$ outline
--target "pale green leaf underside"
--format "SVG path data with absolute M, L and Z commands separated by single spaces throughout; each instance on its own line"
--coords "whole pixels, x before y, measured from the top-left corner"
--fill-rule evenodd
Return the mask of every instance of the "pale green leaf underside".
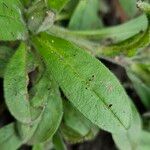
M 22 43 L 19 47 L 18 49 L 10 60 L 10 61 L 7 66 L 5 73 L 4 80 L 4 84 L 5 100 L 7 105 L 10 112 L 18 121 L 26 123 L 31 121 L 30 106 L 28 98 L 28 93 L 27 89 L 28 81 L 28 77 L 26 69 L 26 57 L 27 51 L 26 47 L 24 43 Z
M 42 77 L 36 85 L 34 85 L 31 91 L 33 97 L 30 100 L 32 117 L 35 116 L 36 120 L 28 124 L 23 124 L 18 122 L 18 125 L 19 133 L 23 140 L 30 143 L 35 144 L 43 142 L 52 137 L 56 131 L 60 123 L 62 116 L 62 104 L 58 87 L 54 81 L 50 79 L 47 73 L 43 73 L 43 75 Z
M 67 126 L 69 127 L 82 136 L 85 136 L 90 131 L 92 126 L 93 126 L 93 124 L 81 114 L 78 110 L 73 107 L 69 101 L 65 100 L 64 101 L 64 114 L 63 118 L 64 122 L 63 123 Z
M 19 0 L 1 0 L 0 3 L 0 40 L 7 40 L 5 41 L 16 40 L 25 39 L 27 35 L 27 32 L 26 27 L 23 20 L 21 12 L 22 8 L 21 4 L 20 4 Z
M 100 62 L 93 57 L 88 54 L 83 50 L 69 42 L 53 36 L 48 35 L 43 33 L 41 37 L 33 38 L 33 41 L 36 47 L 41 54 L 45 61 L 46 65 L 50 68 L 50 72 L 59 84 L 67 97 L 76 108 L 86 117 L 92 122 L 102 128 L 108 131 L 113 132 L 117 132 L 118 130 L 122 130 L 126 129 L 130 126 L 131 112 L 129 101 L 128 97 L 120 84 L 113 74 Z
M 38 124 L 37 128 L 30 141 L 32 143 L 36 143 L 43 142 L 52 137 L 58 128 L 60 124 L 62 117 L 63 112 L 62 107 L 62 102 L 60 96 L 59 89 L 55 81 L 53 80 L 48 80 L 47 78 L 47 83 L 49 83 L 50 87 L 46 90 L 48 90 L 47 96 L 47 100 L 44 107 L 45 107 L 43 112 L 41 116 L 41 118 Z

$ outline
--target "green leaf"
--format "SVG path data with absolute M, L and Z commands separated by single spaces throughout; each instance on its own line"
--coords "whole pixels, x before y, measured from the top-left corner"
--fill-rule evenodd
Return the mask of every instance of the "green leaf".
M 53 12 L 49 10 L 47 10 L 46 5 L 44 1 L 36 1 L 38 2 L 34 2 L 30 8 L 28 9 L 27 14 L 28 21 L 27 22 L 30 32 L 31 30 L 34 33 L 36 33 L 47 30 L 49 28 L 53 25 L 54 19 L 55 16 Z
M 67 148 L 62 138 L 60 133 L 58 132 L 57 131 L 53 138 L 53 142 L 55 150 L 67 150 Z
M 148 26 L 148 22 L 146 16 L 144 15 L 142 15 L 125 23 L 114 27 L 110 27 L 99 30 L 85 31 L 75 31 L 67 30 L 67 29 L 56 26 L 52 26 L 48 31 L 48 33 L 59 36 L 64 39 L 72 41 L 77 44 L 88 49 L 93 45 L 93 47 L 89 49 L 94 52 L 96 51 L 96 46 L 100 49 L 99 52 L 102 49 L 100 44 L 96 45 L 94 42 L 94 44 L 88 41 L 83 40 L 83 38 L 90 39 L 88 40 L 106 41 L 110 39 L 112 43 L 116 43 L 121 42 L 128 39 L 137 34 L 141 31 L 145 31 Z
M 12 123 L 8 125 L 7 125 L 0 129 L 0 146 L 1 150 L 15 150 L 19 148 L 21 146 L 22 142 L 21 140 L 16 133 L 15 129 L 15 125 L 16 124 Z
M 31 143 L 34 143 L 43 142 L 49 138 L 53 136 L 58 127 L 59 126 L 62 115 L 62 105 L 57 85 L 56 84 L 52 79 L 50 81 L 49 77 L 46 72 L 45 72 L 39 81 L 33 87 L 30 92 L 30 108 L 32 116 L 32 120 L 34 120 L 34 121 L 28 124 L 23 124 L 18 122 L 18 129 L 19 133 L 23 140 L 24 141 L 26 142 L 30 140 Z M 57 109 L 57 113 L 56 111 Z
M 137 11 L 137 7 L 136 6 L 137 0 L 119 0 L 120 3 L 126 14 L 130 17 L 132 17 L 136 15 Z
M 63 123 L 67 126 L 71 128 L 76 132 L 82 136 L 84 136 L 89 133 L 89 132 L 94 125 L 87 119 L 75 108 L 74 108 L 70 102 L 66 100 L 63 101 L 64 103 L 63 102 L 64 106 L 64 110 Z
M 100 6 L 99 0 L 82 0 L 80 1 L 79 2 L 79 3 L 72 16 L 69 24 L 69 28 L 75 30 L 83 30 L 96 29 L 102 27 L 102 23 L 99 17 L 98 16 L 99 5 Z
M 90 139 L 94 138 L 98 131 L 98 128 L 94 125 L 80 113 L 77 109 L 73 107 L 69 101 L 65 100 L 63 101 L 64 107 L 64 111 L 63 122 L 61 127 L 61 131 L 65 139 L 66 140 L 72 143 L 82 142 L 86 140 L 90 140 Z
M 46 0 L 48 7 L 54 11 L 57 12 L 61 11 L 61 10 L 69 0 Z
M 48 94 L 47 105 L 46 103 L 45 108 L 42 115 L 41 114 L 41 118 L 40 122 L 39 122 L 36 130 L 30 141 L 30 143 L 37 143 L 46 141 L 48 139 L 52 138 L 52 137 L 58 128 L 60 124 L 62 117 L 63 112 L 62 109 L 62 104 L 60 96 L 59 89 L 55 81 L 53 80 L 47 80 L 47 81 L 51 86 L 51 88 L 47 90 L 50 90 Z
M 18 40 L 22 39 L 23 40 L 27 38 L 27 30 L 24 22 L 22 16 L 21 12 L 22 10 L 22 6 L 19 0 L 1 0 L 0 3 L 0 28 L 1 26 L 0 35 L 0 40 L 10 41 L 11 40 Z
M 31 0 L 21 0 L 22 4 L 26 7 L 30 6 L 28 5 L 31 4 Z
M 150 80 L 149 76 L 150 72 L 150 48 L 148 47 L 145 48 L 140 50 L 138 54 L 130 59 L 130 63 L 127 67 L 126 65 L 126 71 L 128 76 L 132 82 L 133 84 L 134 89 L 136 90 L 146 108 L 149 109 L 150 107 L 150 100 L 149 102 L 150 94 Z
M 0 77 L 4 77 L 5 71 L 6 68 L 8 63 L 9 63 L 10 58 L 12 57 L 16 50 L 13 49 L 9 47 L 5 46 L 0 46 Z M 27 69 L 28 73 L 29 73 L 34 70 L 35 70 L 35 68 L 39 65 L 38 62 L 38 61 L 34 56 L 32 51 L 28 51 L 27 54 L 27 62 L 28 60 Z
M 47 141 L 43 143 L 40 143 L 33 145 L 32 150 L 53 150 L 53 146 L 54 147 L 51 141 Z M 62 148 L 62 150 L 63 150 L 63 149 Z
M 142 115 L 143 125 L 143 129 L 149 132 L 150 132 L 150 112 L 148 111 L 146 112 Z
M 150 132 L 149 132 L 143 130 L 140 137 L 141 138 L 140 145 L 137 150 L 149 150 L 150 146 Z
M 128 76 L 132 82 L 134 87 L 141 99 L 146 108 L 149 109 L 150 107 L 150 100 L 149 102 L 150 94 L 150 87 L 145 84 L 134 72 L 130 70 L 130 72 L 128 69 L 127 74 Z
M 44 150 L 44 148 L 43 144 L 37 144 L 33 146 L 32 149 L 33 150 Z
M 7 105 L 10 112 L 18 121 L 26 123 L 31 121 L 30 107 L 28 96 L 27 85 L 28 87 L 28 77 L 26 69 L 26 57 L 27 51 L 26 46 L 23 42 L 19 47 L 18 49 L 10 60 L 9 64 L 7 66 L 5 73 L 4 80 L 4 84 L 5 100 Z
M 67 126 L 64 124 L 62 124 L 61 127 L 61 133 L 66 141 L 70 143 L 74 144 L 86 141 L 91 140 L 95 137 L 98 131 L 95 127 L 95 130 L 94 128 L 90 130 L 89 131 L 85 136 L 84 134 L 84 136 L 80 134 L 71 128 Z
M 130 128 L 125 132 L 121 132 L 116 134 L 113 134 L 113 138 L 116 144 L 120 150 L 131 150 L 136 149 L 138 148 L 140 143 L 141 127 L 141 120 L 139 115 L 134 105 L 131 103 L 133 118 L 133 120 L 132 120 Z
M 32 40 L 35 46 L 42 56 L 49 70 L 60 86 L 70 102 L 87 118 L 93 123 L 98 126 L 110 132 L 117 132 L 120 130 L 125 130 L 130 127 L 131 111 L 129 103 L 129 99 L 120 83 L 112 73 L 100 62 L 93 57 L 88 54 L 83 50 L 69 42 L 65 40 L 43 33 L 38 36 L 40 37 L 34 37 Z
M 5 73 L 6 66 L 10 58 L 11 58 L 15 51 L 12 49 L 6 46 L 0 46 L 0 77 L 3 77 L 4 75 L 4 71 Z

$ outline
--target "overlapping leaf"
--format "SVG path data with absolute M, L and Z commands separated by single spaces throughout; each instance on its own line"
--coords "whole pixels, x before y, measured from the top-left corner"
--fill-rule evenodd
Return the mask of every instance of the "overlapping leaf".
M 142 79 L 141 81 L 139 77 L 138 79 L 138 75 L 137 77 L 134 72 L 128 70 L 128 72 L 127 72 L 129 77 L 133 83 L 133 85 L 139 95 L 140 96 L 143 103 L 148 110 L 150 107 L 150 100 L 149 102 L 150 94 L 150 87 L 148 86 L 143 82 L 142 83 Z
M 57 131 L 53 138 L 54 149 L 55 148 L 57 150 L 67 150 L 67 148 L 60 133 L 58 132 Z
M 102 27 L 102 23 L 99 17 L 98 16 L 98 11 L 100 4 L 99 5 L 99 0 L 82 0 L 80 1 L 79 2 L 79 3 L 72 16 L 69 24 L 69 28 L 75 30 L 82 30 L 80 29 L 84 30 L 95 29 Z
M 13 40 L 26 39 L 27 35 L 27 30 L 24 22 L 22 16 L 22 12 L 21 14 L 22 9 L 23 9 L 21 4 L 19 0 L 1 0 L 0 3 L 0 40 L 6 40 L 8 41 Z
M 62 135 L 63 135 L 66 140 L 72 143 L 83 142 L 85 140 L 89 140 L 93 138 L 97 133 L 98 132 L 98 128 L 94 125 L 87 119 L 76 109 L 71 105 L 69 101 L 65 100 L 63 104 L 64 104 L 64 111 L 63 122 L 61 128 Z
M 10 112 L 15 118 L 21 122 L 22 122 L 26 123 L 31 121 L 30 105 L 29 103 L 27 87 L 28 85 L 28 77 L 26 69 L 27 65 L 26 67 L 27 60 L 26 57 L 27 51 L 26 47 L 24 43 L 22 43 L 19 47 L 18 49 L 10 60 L 9 65 L 8 63 L 4 78 L 4 84 L 5 100 L 7 105 Z
M 131 103 L 133 118 L 133 120 L 132 120 L 130 128 L 125 132 L 121 132 L 117 134 L 113 134 L 113 138 L 116 144 L 120 150 L 128 150 L 126 149 L 130 150 L 137 149 L 139 147 L 140 143 L 140 138 L 142 129 L 141 128 L 141 120 L 139 115 L 134 105 Z
M 0 148 L 3 150 L 9 150 L 7 149 L 11 150 L 14 150 L 19 148 L 23 143 L 17 134 L 15 130 L 15 125 L 16 124 L 12 123 L 8 125 L 7 125 L 0 129 Z
M 58 128 L 60 124 L 62 117 L 62 104 L 58 87 L 55 81 L 53 80 L 47 80 L 47 81 L 50 85 L 50 86 L 47 90 L 50 92 L 45 96 L 48 96 L 47 99 L 43 113 L 41 116 L 40 122 L 39 122 L 36 130 L 30 141 L 32 143 L 36 143 L 43 142 L 52 137 Z M 36 103 L 37 105 L 37 102 Z
M 37 49 L 41 54 L 47 66 L 51 70 L 49 70 L 61 87 L 63 91 L 67 97 L 76 108 L 86 117 L 92 122 L 102 128 L 110 132 L 118 132 L 118 130 L 126 130 L 130 125 L 131 115 L 132 113 L 130 108 L 129 101 L 128 97 L 120 84 L 113 74 L 100 62 L 91 56 L 81 49 L 69 42 L 53 36 L 48 35 L 43 33 L 39 37 L 35 37 L 31 40 L 35 43 L 34 44 Z
M 60 97 L 58 88 L 55 82 L 49 79 L 49 78 L 45 72 L 44 74 L 37 84 L 33 87 L 31 91 L 30 90 L 32 97 L 30 103 L 30 108 L 32 116 L 32 119 L 35 118 L 34 121 L 28 124 L 26 124 L 18 123 L 18 129 L 23 141 L 29 141 L 29 143 L 36 143 L 36 144 L 40 142 L 40 143 L 45 141 L 53 136 L 57 129 L 60 123 L 62 116 L 62 103 Z

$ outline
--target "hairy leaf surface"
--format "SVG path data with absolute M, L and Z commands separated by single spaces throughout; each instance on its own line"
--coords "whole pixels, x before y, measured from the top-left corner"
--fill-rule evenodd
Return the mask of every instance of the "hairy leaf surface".
M 27 85 L 28 87 L 28 77 L 26 69 L 26 57 L 27 51 L 26 46 L 23 42 L 19 47 L 18 49 L 10 60 L 9 65 L 8 63 L 4 78 L 4 84 L 5 100 L 7 105 L 10 112 L 18 121 L 26 123 L 31 121 L 30 107 L 28 96 Z
M 1 0 L 0 3 L 0 40 L 7 40 L 7 41 L 11 40 L 15 40 L 26 39 L 27 35 L 27 30 L 21 14 L 22 8 L 21 4 L 19 0 Z
M 37 49 L 41 54 L 46 63 L 47 67 L 53 76 L 59 84 L 67 97 L 76 108 L 86 117 L 92 122 L 102 128 L 108 131 L 112 132 L 116 132 L 119 130 L 125 130 L 130 126 L 131 112 L 129 101 L 128 97 L 119 82 L 113 74 L 100 62 L 93 57 L 88 54 L 83 50 L 69 42 L 59 38 L 44 33 L 37 37 L 32 39 Z
M 47 104 L 46 102 L 45 106 L 42 116 L 41 114 L 41 119 L 39 123 L 38 124 L 37 128 L 30 142 L 32 143 L 36 143 L 43 142 L 52 137 L 58 128 L 60 124 L 62 117 L 63 112 L 62 109 L 62 104 L 60 96 L 59 89 L 56 82 L 53 80 L 49 81 L 47 80 L 48 84 L 49 82 L 51 86 L 51 88 L 47 90 L 49 91 L 48 95 Z
M 2 150 L 6 150 L 10 149 L 8 150 L 13 150 L 17 149 L 21 146 L 22 142 L 21 140 L 15 131 L 15 125 L 16 124 L 12 123 L 8 125 L 7 125 L 0 129 L 0 149 Z
M 75 30 L 83 30 L 96 29 L 102 27 L 102 23 L 99 16 L 98 15 L 99 6 L 100 6 L 99 0 L 83 0 L 79 1 L 79 3 L 72 16 L 69 24 L 69 28 Z

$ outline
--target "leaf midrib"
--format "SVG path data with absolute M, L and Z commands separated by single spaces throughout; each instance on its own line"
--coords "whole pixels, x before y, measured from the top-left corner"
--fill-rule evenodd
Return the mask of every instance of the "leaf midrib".
M 96 98 L 97 96 L 99 100 L 100 99 L 103 103 L 106 109 L 112 113 L 113 115 L 124 128 L 127 129 L 127 128 L 122 122 L 118 116 L 114 113 L 112 109 L 108 108 L 108 104 L 104 101 L 105 98 L 101 96 L 101 98 L 96 91 L 92 88 L 89 86 L 88 86 L 90 91 L 96 95 Z M 78 75 L 77 76 L 81 81 L 80 80 L 81 84 L 83 84 L 82 81 L 86 82 L 85 81 L 84 78 L 80 76 L 80 75 L 70 64 L 65 61 L 66 63 L 65 64 L 69 66 L 71 69 L 73 73 L 74 71 L 74 75 Z M 56 49 L 46 43 L 45 41 L 41 41 L 40 39 L 40 42 L 44 43 L 46 46 L 52 50 L 54 51 L 52 52 L 55 52 L 61 59 L 63 56 L 57 52 L 57 50 L 54 50 Z

